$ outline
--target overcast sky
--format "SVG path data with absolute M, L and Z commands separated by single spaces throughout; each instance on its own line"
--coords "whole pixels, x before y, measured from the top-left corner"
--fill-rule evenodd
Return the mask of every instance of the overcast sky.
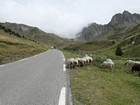
M 0 0 L 0 22 L 11 22 L 20 23 L 37 27 L 41 29 L 46 32 L 53 33 L 54 33 L 62 37 L 64 37 L 71 38 L 76 36 L 74 35 L 81 31 L 83 27 L 88 26 L 88 24 L 95 22 L 99 24 L 107 24 L 111 19 L 113 15 L 117 13 L 121 13 L 125 10 L 126 10 L 132 13 L 139 13 L 140 15 L 140 0 Z

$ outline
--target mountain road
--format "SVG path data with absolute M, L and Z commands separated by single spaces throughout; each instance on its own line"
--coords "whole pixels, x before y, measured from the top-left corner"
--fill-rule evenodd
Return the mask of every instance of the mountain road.
M 63 53 L 56 49 L 51 49 L 47 51 L 38 55 L 24 59 L 15 62 L 0 66 L 0 105 L 66 105 L 67 83 L 67 72 L 65 68 L 64 67 L 64 58 Z

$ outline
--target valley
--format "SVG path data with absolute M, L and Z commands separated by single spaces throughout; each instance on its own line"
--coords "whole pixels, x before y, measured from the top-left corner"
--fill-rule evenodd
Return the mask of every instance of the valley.
M 76 39 L 66 39 L 61 38 L 56 35 L 44 32 L 38 28 L 21 24 L 12 23 L 6 22 L 8 23 L 1 23 L 0 34 L 0 64 L 4 64 L 15 61 L 47 51 L 49 49 L 53 46 L 62 51 L 67 59 L 71 58 L 82 57 L 86 54 L 90 55 L 94 58 L 93 65 L 88 65 L 84 67 L 77 67 L 72 69 L 68 69 L 70 79 L 72 95 L 73 97 L 74 105 L 134 105 L 139 105 L 140 101 L 139 99 L 140 95 L 140 78 L 137 73 L 133 74 L 130 72 L 131 66 L 126 66 L 125 64 L 126 60 L 130 59 L 140 61 L 140 29 L 139 31 L 140 23 L 140 14 L 132 14 L 125 10 L 121 15 L 121 13 L 114 15 L 109 23 L 105 25 L 99 25 L 96 23 L 91 24 L 90 26 L 83 28 L 82 32 L 78 33 Z M 105 69 L 101 67 L 101 63 L 107 59 L 109 58 L 113 60 L 115 64 L 114 68 L 110 69 L 107 68 Z M 121 56 L 117 56 L 115 53 L 119 45 L 123 53 Z M 131 42 L 135 41 L 135 43 Z

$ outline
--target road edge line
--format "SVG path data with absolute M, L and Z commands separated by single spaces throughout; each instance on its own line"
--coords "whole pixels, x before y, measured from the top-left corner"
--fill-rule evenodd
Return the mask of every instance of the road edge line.
M 0 65 L 0 67 L 4 67 L 6 65 Z
M 62 87 L 60 94 L 59 99 L 58 105 L 66 105 L 66 87 Z
M 63 70 L 65 73 L 66 69 L 66 64 L 63 64 Z

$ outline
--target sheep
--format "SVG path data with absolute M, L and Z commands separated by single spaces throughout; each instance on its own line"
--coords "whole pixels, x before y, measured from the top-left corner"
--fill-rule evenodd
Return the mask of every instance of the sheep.
M 138 72 L 139 76 L 140 74 L 140 64 L 136 64 L 132 66 L 131 70 L 133 73 Z
M 89 63 L 93 64 L 91 63 L 93 63 L 93 58 L 91 57 L 89 57 Z
M 74 59 L 74 66 L 77 67 L 75 66 L 79 67 L 79 58 L 75 58 L 77 59 Z
M 84 66 L 86 63 L 86 59 L 82 58 L 74 58 L 76 59 L 72 58 L 69 58 L 66 63 L 68 65 L 66 67 L 70 69 L 71 68 L 82 66 Z
M 83 58 L 87 59 L 86 60 L 86 64 L 92 64 L 93 60 L 94 59 L 86 54 Z
M 69 58 L 68 60 L 67 58 L 66 67 L 70 68 L 69 69 L 74 67 L 74 58 Z
M 132 66 L 136 64 L 140 64 L 140 61 L 127 60 L 125 64 L 125 65 L 129 66 L 127 65 L 132 65 Z
M 102 63 L 101 66 L 101 67 L 106 68 L 113 68 L 114 66 L 114 62 L 110 59 L 108 59 Z
M 76 58 L 77 61 L 78 59 L 78 66 L 77 64 L 78 67 L 83 66 L 85 66 L 87 61 L 88 60 L 84 57 L 80 58 Z
M 86 58 L 85 57 L 81 57 L 83 58 L 80 58 L 80 66 L 85 66 L 87 63 L 88 62 Z
M 88 59 L 86 57 L 82 57 L 81 60 L 81 62 L 85 63 L 84 64 L 84 65 L 88 64 Z
M 112 62 L 104 61 L 101 65 L 101 67 L 106 68 L 113 68 L 114 66 L 114 62 Z

